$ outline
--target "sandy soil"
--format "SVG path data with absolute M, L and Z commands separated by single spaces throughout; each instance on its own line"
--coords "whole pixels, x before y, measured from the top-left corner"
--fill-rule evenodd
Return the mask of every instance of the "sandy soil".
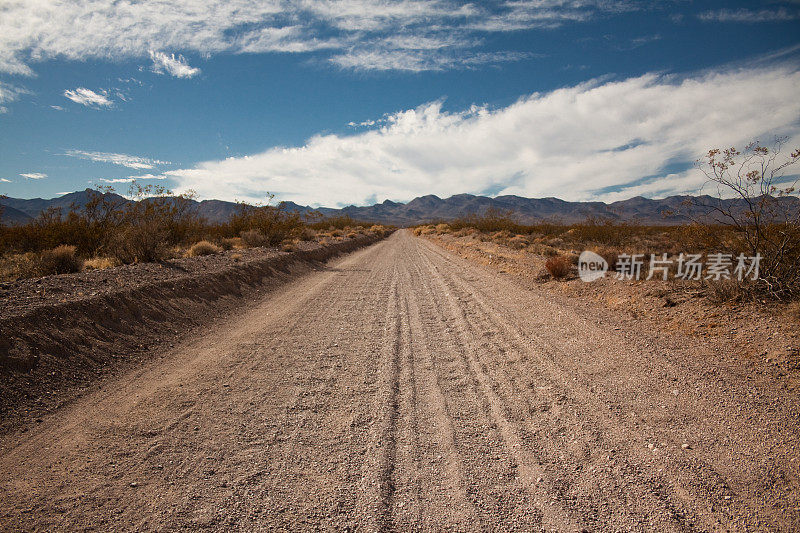
M 271 529 L 602 531 L 789 530 L 800 528 L 798 481 L 798 396 L 768 374 L 753 380 L 739 359 L 680 331 L 666 332 L 633 326 L 612 310 L 520 284 L 403 231 L 272 292 L 256 305 L 218 321 L 154 360 L 47 416 L 30 432 L 5 435 L 0 442 L 0 528 L 9 530 Z

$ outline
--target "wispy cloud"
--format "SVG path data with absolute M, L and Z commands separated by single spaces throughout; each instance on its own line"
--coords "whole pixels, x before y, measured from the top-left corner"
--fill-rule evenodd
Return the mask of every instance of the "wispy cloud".
M 150 58 L 156 71 L 180 77 L 193 77 L 199 70 L 177 53 L 207 55 L 222 53 L 301 53 L 328 51 L 337 57 L 335 64 L 346 64 L 350 68 L 398 65 L 404 71 L 411 62 L 415 70 L 428 64 L 432 69 L 465 67 L 464 62 L 430 59 L 363 61 L 371 56 L 389 56 L 392 51 L 415 49 L 422 44 L 429 50 L 474 49 L 486 33 L 507 32 L 536 28 L 550 28 L 582 22 L 603 15 L 636 9 L 639 4 L 630 0 L 526 0 L 479 2 L 456 0 L 401 0 L 376 2 L 372 0 L 177 0 L 170 2 L 118 2 L 114 0 L 95 0 L 91 2 L 62 2 L 55 0 L 42 0 L 35 2 L 13 2 L 5 6 L 0 25 L 0 72 L 32 76 L 31 64 L 52 58 L 118 60 Z M 496 56 L 499 61 L 507 61 L 511 56 Z M 344 59 L 352 53 L 355 59 Z
M 413 72 L 449 70 L 457 68 L 468 69 L 487 64 L 495 64 L 512 61 L 518 61 L 532 56 L 532 54 L 517 52 L 472 53 L 466 52 L 455 54 L 447 54 L 437 50 L 368 50 L 350 51 L 340 55 L 333 56 L 329 61 L 345 69 L 369 71 L 408 71 Z
M 113 101 L 108 98 L 104 91 L 98 93 L 86 88 L 79 87 L 73 90 L 65 90 L 63 94 L 65 97 L 74 102 L 94 109 L 113 106 Z
M 103 163 L 108 163 L 134 169 L 152 169 L 159 165 L 168 165 L 172 163 L 155 159 L 118 153 L 113 153 L 93 151 L 73 150 L 68 150 L 62 155 Z
M 774 22 L 780 22 L 800 20 L 800 10 L 792 10 L 781 7 L 782 8 L 754 10 L 744 8 L 738 9 L 722 9 L 714 11 L 708 11 L 697 15 L 701 20 L 709 22 L 726 22 L 749 23 Z
M 19 175 L 27 179 L 38 180 L 45 179 L 48 175 L 44 173 L 32 172 L 30 173 L 22 173 Z
M 275 148 L 245 157 L 203 162 L 194 167 L 163 172 L 175 181 L 179 190 L 193 189 L 206 198 L 258 200 L 267 190 L 278 194 L 279 198 L 305 204 L 328 205 L 366 202 L 373 198 L 403 200 L 430 193 L 446 196 L 459 192 L 555 196 L 576 200 L 613 199 L 635 195 L 663 195 L 697 191 L 705 178 L 690 170 L 674 172 L 675 165 L 690 168 L 693 161 L 711 147 L 740 145 L 753 137 L 783 134 L 792 137 L 792 146 L 800 145 L 800 101 L 796 97 L 800 72 L 795 64 L 697 74 L 684 78 L 654 74 L 616 81 L 595 81 L 523 98 L 500 110 L 477 105 L 460 112 L 445 112 L 440 101 L 388 115 L 382 125 L 352 135 L 318 135 L 297 148 Z M 764 109 L 780 109 L 782 113 L 763 113 Z M 741 105 L 756 100 L 759 106 Z
M 20 95 L 27 94 L 30 92 L 26 89 L 9 83 L 0 82 L 0 104 L 16 101 Z M 0 106 L 0 113 L 7 112 L 7 110 L 4 106 Z
M 12 180 L 11 180 L 4 178 L 0 178 L 0 182 L 7 183 L 12 183 Z
M 108 183 L 130 183 L 135 181 L 144 180 L 163 180 L 167 179 L 167 176 L 160 174 L 157 175 L 153 174 L 145 174 L 141 175 L 137 175 L 119 178 L 102 178 L 97 181 Z
M 190 78 L 195 76 L 201 72 L 199 68 L 195 68 L 190 66 L 182 55 L 168 54 L 156 51 L 150 51 L 150 56 L 153 62 L 153 71 L 161 74 L 165 73 L 178 78 Z

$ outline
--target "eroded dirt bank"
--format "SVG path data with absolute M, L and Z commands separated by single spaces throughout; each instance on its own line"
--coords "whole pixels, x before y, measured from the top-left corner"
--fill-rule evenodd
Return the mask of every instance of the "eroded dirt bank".
M 269 293 L 255 305 L 229 316 L 164 352 L 162 359 L 152 361 L 48 416 L 30 432 L 7 435 L 0 440 L 0 525 L 2 529 L 115 529 L 305 530 L 620 531 L 796 530 L 800 524 L 798 453 L 800 401 L 779 382 L 751 381 L 735 358 L 682 333 L 640 330 L 603 308 L 519 284 L 402 231 Z
M 160 348 L 168 347 L 192 328 L 226 314 L 245 301 L 263 298 L 264 292 L 317 267 L 330 258 L 373 243 L 381 237 L 370 235 L 322 246 L 308 243 L 295 252 L 283 252 L 273 248 L 259 248 L 167 262 L 129 265 L 112 269 L 5 283 L 0 288 L 0 432 L 36 420 L 44 413 L 72 399 L 102 374 L 139 364 Z

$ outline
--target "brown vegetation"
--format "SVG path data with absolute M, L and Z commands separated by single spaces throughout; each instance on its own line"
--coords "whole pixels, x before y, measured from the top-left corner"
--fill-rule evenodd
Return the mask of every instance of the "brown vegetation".
M 66 213 L 56 208 L 45 211 L 31 223 L 20 226 L 0 226 L 0 281 L 93 269 L 107 268 L 121 264 L 161 261 L 182 255 L 196 256 L 249 247 L 281 247 L 287 251 L 295 250 L 301 241 L 339 241 L 366 233 L 384 233 L 388 228 L 379 225 L 367 226 L 348 217 L 325 219 L 317 214 L 307 217 L 285 209 L 282 204 L 253 206 L 242 203 L 236 213 L 225 223 L 211 224 L 197 216 L 191 202 L 192 195 L 173 195 L 168 189 L 132 183 L 127 201 L 115 195 L 103 194 L 113 191 L 109 188 L 98 189 L 84 207 L 74 206 Z
M 548 258 L 545 262 L 545 268 L 553 278 L 560 279 L 567 277 L 570 272 L 572 264 L 570 257 L 566 256 L 556 256 Z

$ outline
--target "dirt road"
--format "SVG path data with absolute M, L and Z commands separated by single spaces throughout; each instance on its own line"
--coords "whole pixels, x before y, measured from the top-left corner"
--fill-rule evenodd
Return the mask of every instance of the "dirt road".
M 520 287 L 402 230 L 389 239 L 345 257 L 274 292 L 259 303 L 222 320 L 137 371 L 118 378 L 46 418 L 33 430 L 4 437 L 0 451 L 0 529 L 78 530 L 205 529 L 458 530 L 657 531 L 791 529 L 800 526 L 798 483 L 798 397 L 778 384 L 752 380 L 741 369 L 734 354 L 706 353 L 699 341 L 619 327 L 611 313 Z

